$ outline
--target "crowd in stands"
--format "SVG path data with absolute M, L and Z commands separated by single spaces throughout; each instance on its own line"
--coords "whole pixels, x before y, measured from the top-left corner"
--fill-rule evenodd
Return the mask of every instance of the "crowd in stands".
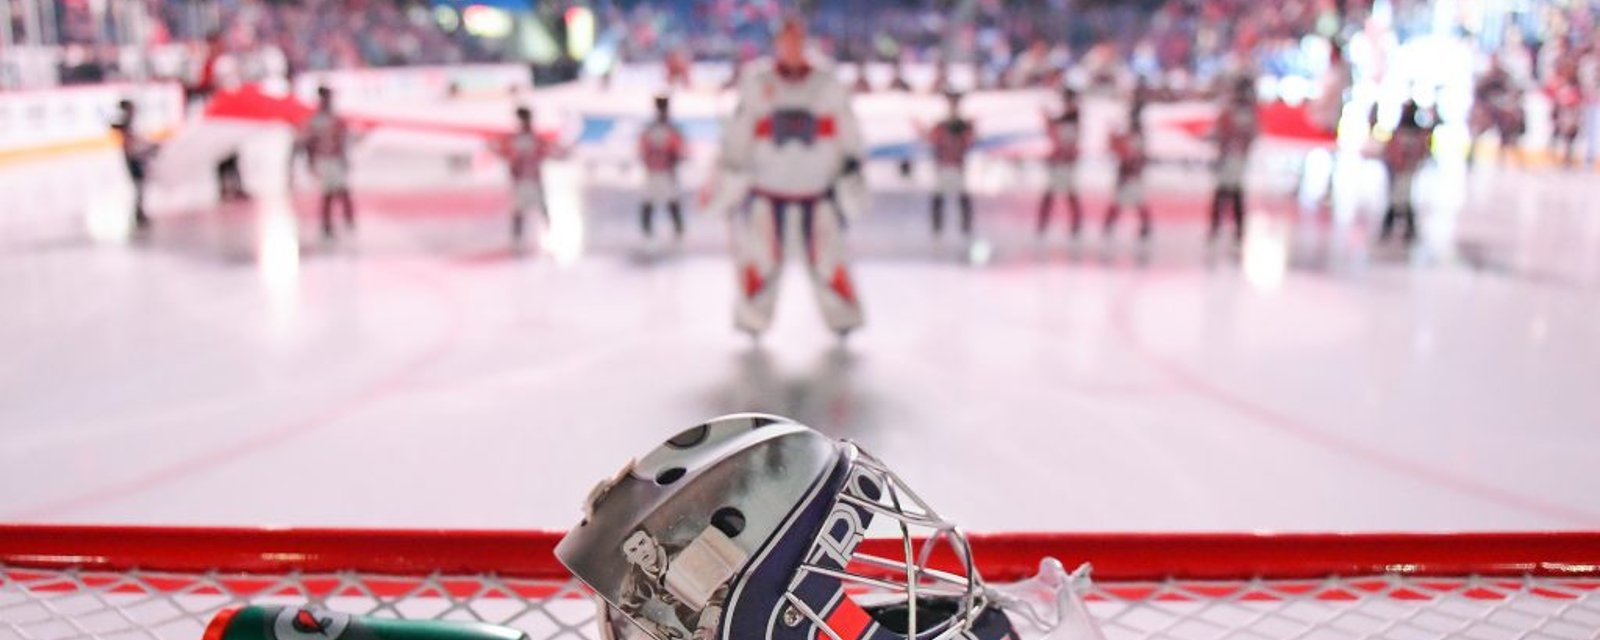
M 806 3 L 818 46 L 845 62 L 971 66 L 980 86 L 1009 86 L 1058 81 L 1057 71 L 1071 66 L 1093 77 L 1117 74 L 1142 77 L 1161 87 L 1206 82 L 1239 65 L 1269 76 L 1316 76 L 1327 60 L 1307 55 L 1303 42 L 1311 34 L 1339 42 L 1361 33 L 1374 9 L 1371 0 L 1029 0 L 884 0 L 867 3 L 851 0 L 813 0 Z M 174 78 L 192 83 L 218 45 L 237 59 L 244 77 L 326 69 L 523 60 L 517 47 L 440 24 L 428 0 L 127 0 L 142 4 L 149 19 L 140 29 L 144 48 L 104 46 L 103 26 L 70 11 L 62 16 L 62 78 L 68 82 Z M 748 59 L 762 51 L 774 28 L 796 3 L 777 0 L 594 0 L 540 3 L 539 19 L 559 23 L 562 5 L 581 4 L 594 8 L 603 46 L 614 46 L 617 62 Z M 1541 37 L 1521 37 L 1509 58 L 1552 58 L 1592 46 L 1595 12 L 1577 3 L 1560 10 L 1552 3 L 1547 12 L 1507 25 L 1505 32 L 1541 32 Z M 1381 9 L 1395 38 L 1436 28 L 1430 3 L 1393 1 Z M 1529 65 L 1528 85 L 1544 83 L 1548 65 Z
M 428 3 L 410 0 L 223 0 L 202 5 L 174 0 L 143 0 L 146 20 L 142 21 L 144 45 L 135 48 L 91 44 L 98 40 L 92 27 L 62 29 L 62 80 L 67 83 L 133 79 L 195 79 L 208 55 L 219 46 L 237 60 L 244 77 L 328 69 L 504 61 L 500 46 L 460 31 L 440 28 Z M 82 24 L 70 14 L 63 19 L 63 25 Z
M 1308 34 L 1334 35 L 1345 24 L 1359 24 L 1366 10 L 1361 7 L 1340 7 L 1326 0 L 1286 0 L 1269 4 L 1244 0 L 1177 0 L 1166 2 L 1101 2 L 1074 0 L 940 2 L 936 1 L 863 3 L 842 1 L 811 3 L 818 44 L 843 61 L 976 65 L 982 83 L 999 86 L 1035 81 L 1047 75 L 1041 71 L 1081 60 L 1092 64 L 1116 60 L 1151 78 L 1172 74 L 1211 75 L 1241 55 L 1258 66 L 1291 67 L 1301 39 Z M 753 55 L 768 38 L 768 31 L 785 9 L 774 0 L 695 2 L 689 11 L 675 5 L 641 4 L 611 12 L 608 17 L 627 31 L 621 56 L 626 60 L 655 59 L 684 54 L 695 59 L 739 59 Z

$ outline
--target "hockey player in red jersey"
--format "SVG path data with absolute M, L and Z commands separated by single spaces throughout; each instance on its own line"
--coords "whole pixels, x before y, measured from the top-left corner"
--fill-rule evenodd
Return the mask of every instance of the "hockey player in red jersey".
M 542 178 L 542 166 L 545 160 L 560 155 L 563 151 L 556 144 L 541 137 L 534 127 L 534 114 L 530 108 L 520 107 L 515 110 L 516 128 L 514 132 L 500 140 L 497 151 L 507 162 L 513 186 L 513 207 L 511 213 L 511 233 L 514 242 L 521 242 L 525 228 L 525 217 L 530 209 L 537 208 L 544 223 L 549 224 L 549 214 L 545 199 Z
M 1214 131 L 1218 151 L 1215 162 L 1216 184 L 1212 203 L 1208 236 L 1214 242 L 1221 232 L 1224 221 L 1224 209 L 1230 209 L 1234 240 L 1242 241 L 1244 229 L 1244 178 L 1250 149 L 1258 135 L 1259 129 L 1253 78 L 1246 75 L 1237 78 L 1219 113 Z
M 734 246 L 739 293 L 734 322 L 738 328 L 756 337 L 770 327 L 789 234 L 799 233 L 822 315 L 830 328 L 842 336 L 861 326 L 864 316 L 849 269 L 845 244 L 846 214 L 855 212 L 851 195 L 860 176 L 863 144 L 847 88 L 835 78 L 831 62 L 807 49 L 805 25 L 796 18 L 787 18 L 775 40 L 774 57 L 749 63 L 740 74 L 737 108 L 724 131 L 714 210 L 743 202 L 733 217 Z
M 1552 108 L 1551 119 L 1551 149 L 1560 153 L 1561 162 L 1570 167 L 1577 161 L 1575 151 L 1582 123 L 1585 98 L 1579 84 L 1577 62 L 1576 58 L 1566 58 L 1557 63 L 1557 67 L 1545 87 Z
M 355 213 L 349 187 L 349 162 L 348 155 L 351 138 L 347 125 L 333 110 L 333 91 L 326 86 L 317 88 L 318 108 L 302 128 L 299 144 L 305 153 L 309 167 L 319 181 L 321 192 L 320 215 L 324 237 L 331 240 L 335 235 L 333 205 L 337 202 L 342 206 L 346 227 L 353 229 L 355 224 Z
M 680 48 L 675 48 L 667 52 L 664 62 L 666 77 L 666 83 L 668 87 L 677 87 L 688 88 L 692 86 L 691 75 L 692 64 L 688 53 Z
M 1417 236 L 1416 219 L 1412 196 L 1412 190 L 1416 174 L 1431 154 L 1432 127 L 1423 123 L 1421 110 L 1415 101 L 1408 100 L 1403 104 L 1398 125 L 1382 151 L 1382 161 L 1390 177 L 1389 204 L 1382 222 L 1380 240 L 1388 240 L 1397 224 L 1404 225 L 1403 238 L 1407 243 L 1414 242 Z
M 669 97 L 659 95 L 655 100 L 656 118 L 641 131 L 639 139 L 639 152 L 646 174 L 644 189 L 645 200 L 641 206 L 640 221 L 642 231 L 647 238 L 653 237 L 653 211 L 658 206 L 664 206 L 671 218 L 676 239 L 681 240 L 684 230 L 677 171 L 685 156 L 685 140 L 679 128 L 671 122 Z
M 1080 153 L 1080 110 L 1076 92 L 1069 88 L 1063 91 L 1061 112 L 1044 114 L 1044 128 L 1049 144 L 1049 154 L 1046 160 L 1048 175 L 1048 184 L 1039 204 L 1037 232 L 1042 237 L 1047 230 L 1054 196 L 1059 194 L 1065 199 L 1069 212 L 1069 227 L 1071 235 L 1076 238 L 1081 230 L 1082 212 L 1076 182 L 1077 164 Z
M 1115 193 L 1104 222 L 1104 233 L 1107 238 L 1111 237 L 1122 208 L 1134 208 L 1139 216 L 1139 238 L 1147 241 L 1152 232 L 1152 215 L 1145 195 L 1143 175 L 1148 159 L 1141 117 L 1139 117 L 1142 107 L 1131 108 L 1128 128 L 1113 135 L 1110 142 L 1111 150 L 1116 160 Z
M 931 204 L 932 233 L 936 236 L 942 235 L 946 200 L 955 199 L 959 209 L 961 232 L 970 239 L 973 232 L 973 207 L 971 197 L 967 190 L 965 165 L 968 154 L 974 146 L 976 137 L 972 122 L 960 116 L 961 94 L 949 91 L 946 95 L 948 104 L 948 115 L 924 134 L 931 146 L 936 168 L 936 182 Z

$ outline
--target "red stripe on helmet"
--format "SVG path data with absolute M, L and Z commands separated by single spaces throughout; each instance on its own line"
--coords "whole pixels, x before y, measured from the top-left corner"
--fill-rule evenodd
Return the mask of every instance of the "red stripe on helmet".
M 859 606 L 847 595 L 841 594 L 838 605 L 827 615 L 825 622 L 837 635 L 840 640 L 860 640 L 873 621 L 870 615 Z M 825 630 L 818 629 L 817 640 L 832 640 Z

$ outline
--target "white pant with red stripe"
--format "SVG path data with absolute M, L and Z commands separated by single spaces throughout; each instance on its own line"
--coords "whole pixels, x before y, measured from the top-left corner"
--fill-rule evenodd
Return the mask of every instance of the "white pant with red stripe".
M 863 314 L 853 279 L 849 274 L 844 221 L 832 197 L 792 198 L 758 193 L 751 196 L 743 210 L 734 216 L 734 248 L 739 296 L 735 312 L 735 324 L 739 329 L 755 334 L 763 333 L 771 324 L 787 248 L 796 241 L 804 253 L 822 316 L 827 325 L 836 332 L 847 332 L 863 325 Z

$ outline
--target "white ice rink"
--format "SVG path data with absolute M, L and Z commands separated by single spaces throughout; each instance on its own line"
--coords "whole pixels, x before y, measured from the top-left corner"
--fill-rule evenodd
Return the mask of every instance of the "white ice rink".
M 1159 217 L 1154 242 L 1144 253 L 1127 237 L 1103 244 L 1095 230 L 1071 249 L 1057 226 L 1047 246 L 1033 241 L 1034 188 L 1027 178 L 981 189 L 979 224 L 995 255 L 986 266 L 965 265 L 958 242 L 929 242 L 924 200 L 887 167 L 874 169 L 878 212 L 854 226 L 857 273 L 870 324 L 843 348 L 821 327 L 802 272 L 791 263 L 776 328 L 758 348 L 731 327 L 732 276 L 723 221 L 695 215 L 684 247 L 656 258 L 638 250 L 634 196 L 616 188 L 566 188 L 544 250 L 507 251 L 504 190 L 490 166 L 457 183 L 357 192 L 361 226 L 355 238 L 329 247 L 316 237 L 311 198 L 158 210 L 155 232 L 141 244 L 117 240 L 126 182 L 117 159 L 105 152 L 0 166 L 7 220 L 0 262 L 0 521 L 513 528 L 570 526 L 591 484 L 665 436 L 722 412 L 781 412 L 872 449 L 949 516 L 975 530 L 1504 530 L 1600 528 L 1600 182 L 1589 172 L 1440 164 L 1423 178 L 1424 244 L 1410 255 L 1372 246 L 1381 180 L 1373 166 L 1350 168 L 1332 215 L 1287 198 L 1281 158 L 1259 158 L 1250 231 L 1242 255 L 1203 249 L 1207 177 L 1197 169 L 1161 168 L 1151 179 Z M 1102 216 L 1106 190 L 1102 165 L 1085 187 L 1091 223 Z

